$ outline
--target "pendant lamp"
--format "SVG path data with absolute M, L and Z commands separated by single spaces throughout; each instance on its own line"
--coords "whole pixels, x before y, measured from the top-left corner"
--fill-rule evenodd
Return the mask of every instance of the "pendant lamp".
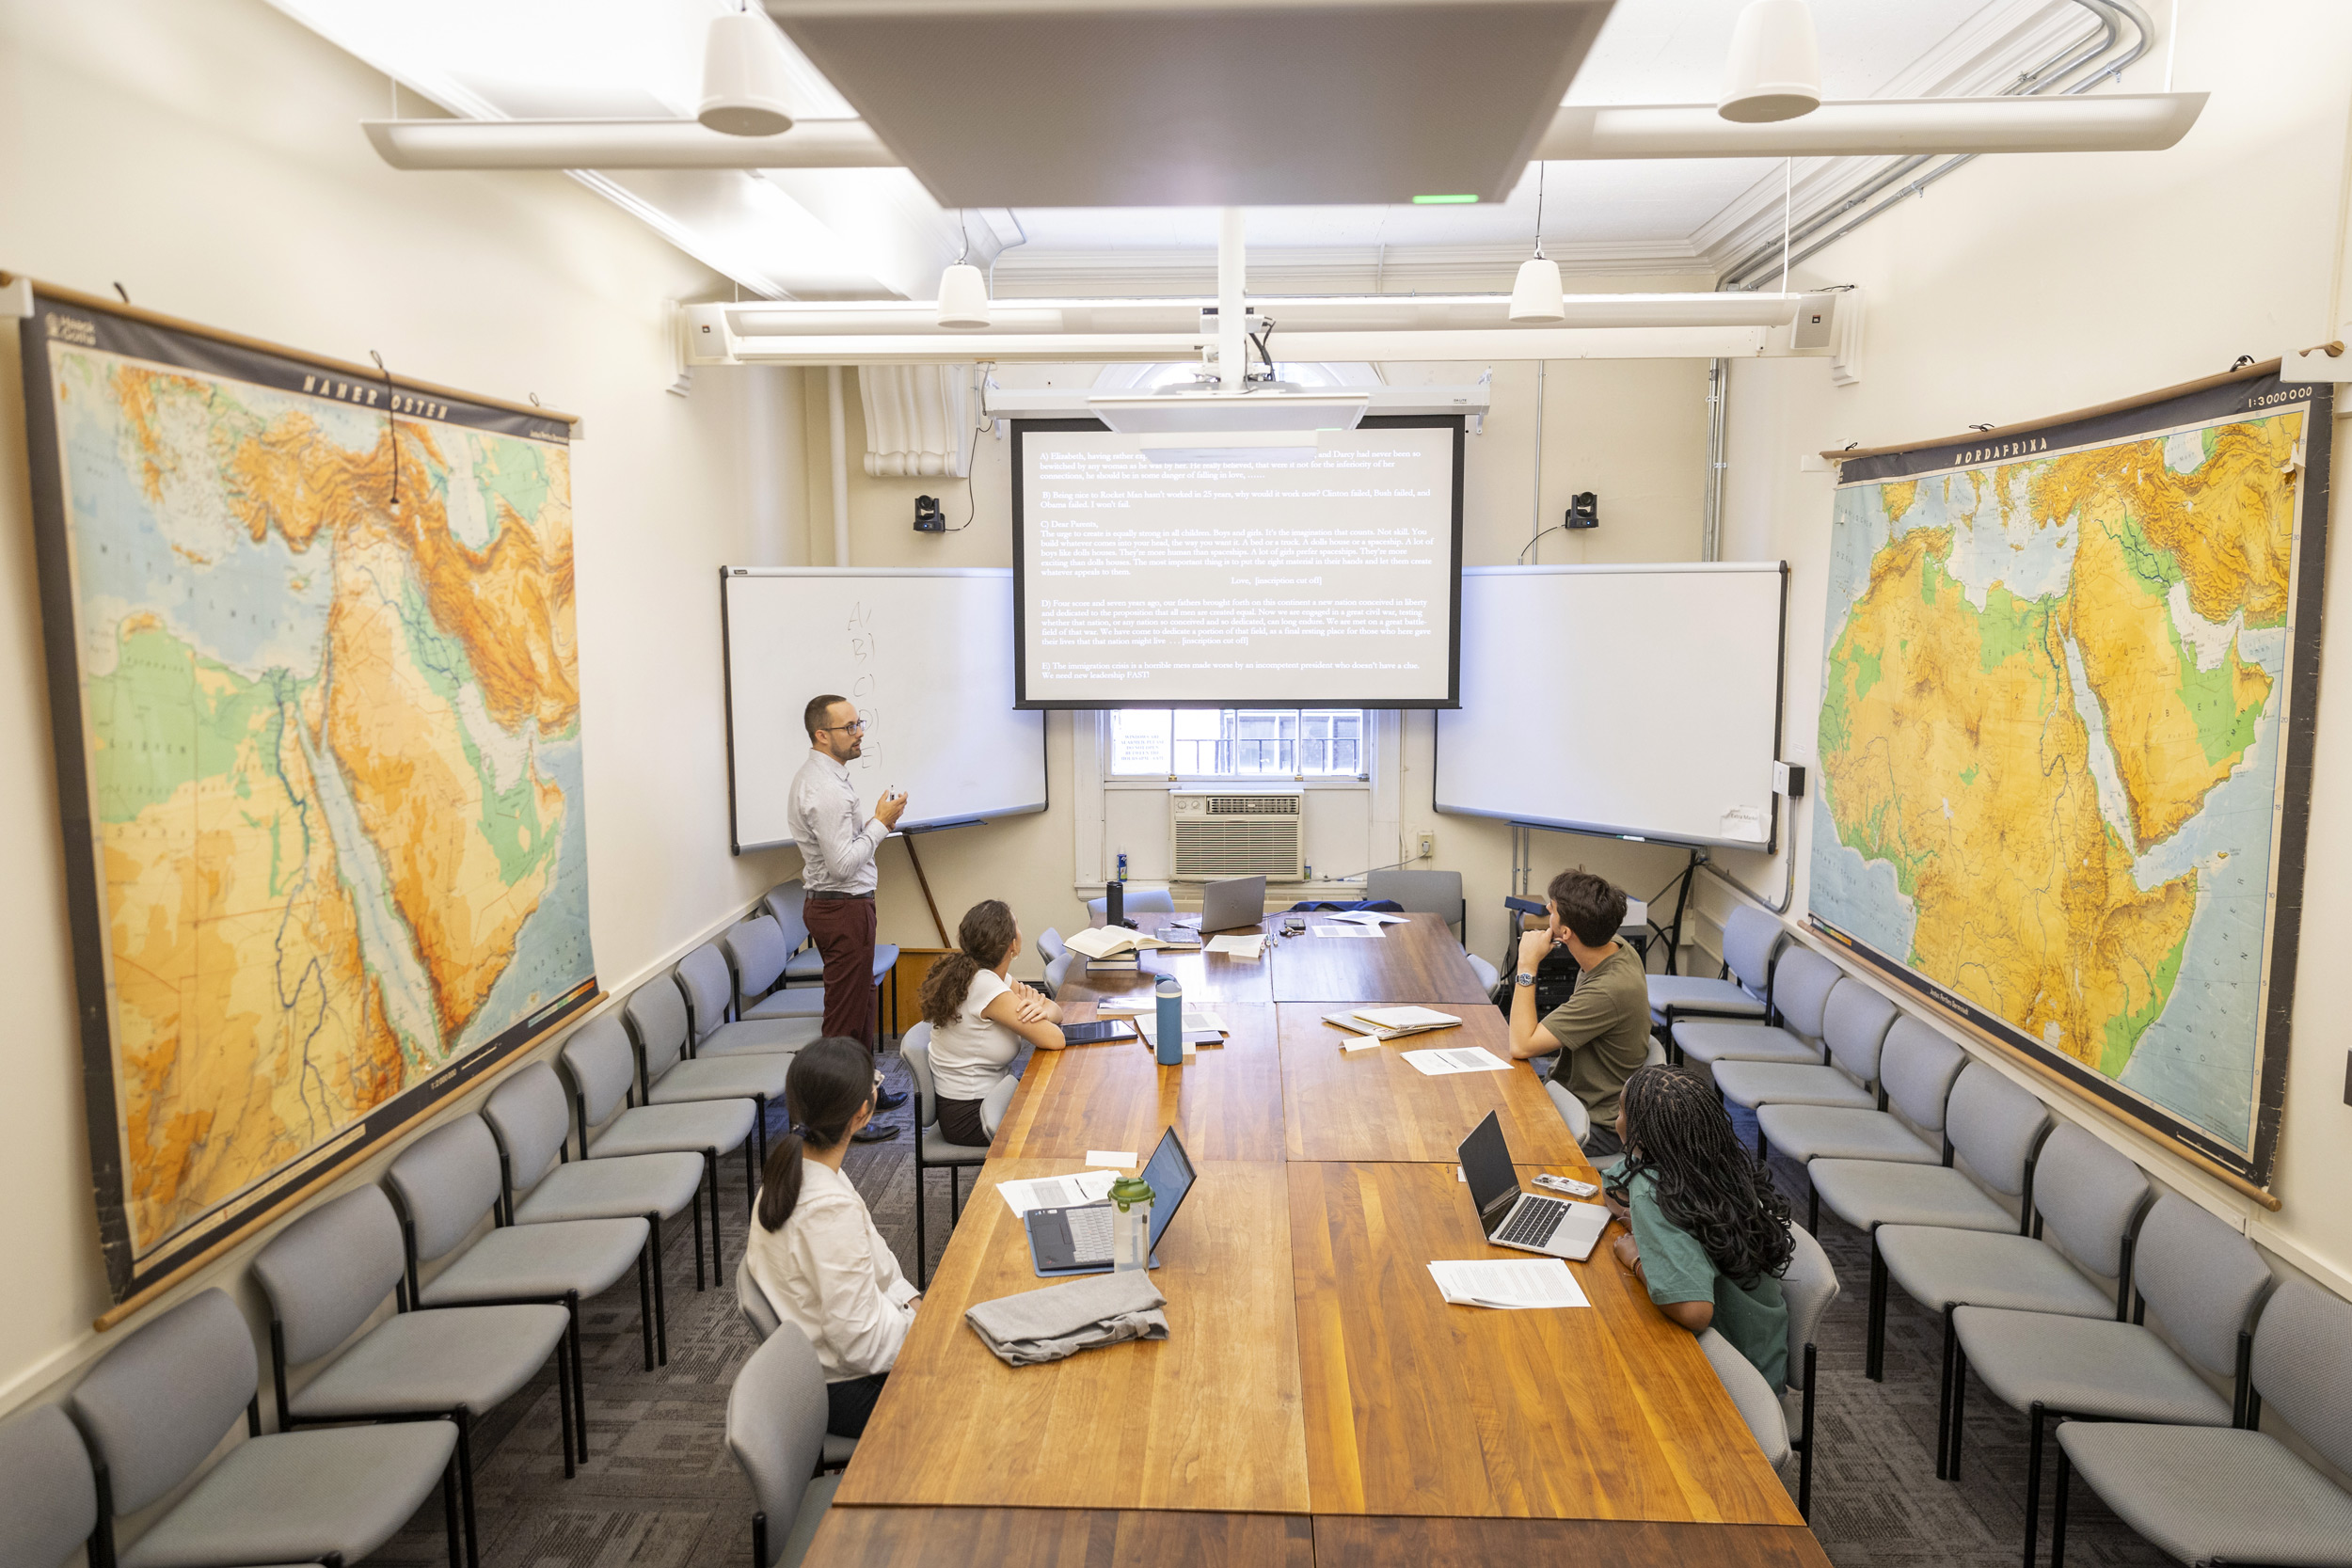
M 936 319 L 940 326 L 951 328 L 982 328 L 990 324 L 990 308 L 984 276 L 979 268 L 967 262 L 959 262 L 946 268 L 943 274 L 939 290 Z
M 1739 123 L 1776 122 L 1795 119 L 1818 109 L 1821 99 L 1820 56 L 1814 24 L 1806 0 L 1750 0 L 1736 24 L 1723 95 L 1717 103 L 1720 118 Z
M 1508 316 L 1513 324 L 1546 325 L 1563 322 L 1565 313 L 1562 277 L 1558 264 L 1543 256 L 1542 236 L 1545 183 L 1549 166 L 1540 159 L 1536 164 L 1538 182 L 1534 255 L 1519 266 L 1515 281 Z
M 779 135 L 792 127 L 790 67 L 783 37 L 761 11 L 748 9 L 725 13 L 713 19 L 707 33 L 703 93 L 696 119 L 707 129 L 734 135 L 757 136 Z

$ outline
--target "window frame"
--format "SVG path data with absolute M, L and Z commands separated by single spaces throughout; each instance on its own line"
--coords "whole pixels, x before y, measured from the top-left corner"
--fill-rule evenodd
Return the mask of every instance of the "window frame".
M 1376 764 L 1377 739 L 1383 716 L 1399 710 L 1320 705 L 1276 707 L 1271 706 L 1172 705 L 1166 708 L 1140 707 L 1136 711 L 1211 711 L 1220 713 L 1266 713 L 1297 716 L 1302 723 L 1309 713 L 1359 715 L 1359 766 L 1355 770 L 1223 772 L 1120 772 L 1116 769 L 1115 717 L 1123 708 L 1095 709 L 1102 784 L 1106 787 L 1143 784 L 1157 787 L 1186 784 L 1225 784 L 1240 787 L 1279 784 L 1370 787 Z M 1293 736 L 1290 744 L 1299 746 L 1308 737 Z M 1171 727 L 1170 751 L 1179 745 Z

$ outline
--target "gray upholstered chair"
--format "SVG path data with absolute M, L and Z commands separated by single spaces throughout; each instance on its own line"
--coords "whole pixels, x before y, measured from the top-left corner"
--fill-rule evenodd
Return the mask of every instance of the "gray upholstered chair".
M 570 1085 L 581 1157 L 590 1162 L 679 1150 L 701 1156 L 710 1205 L 712 1270 L 723 1271 L 718 1178 L 720 1159 L 739 1148 L 745 1152 L 747 1195 L 755 1189 L 756 1169 L 753 1163 L 753 1133 L 758 1112 L 750 1099 L 691 1101 L 644 1106 L 630 1103 L 636 1074 L 633 1049 L 620 1022 L 609 1010 L 577 1027 L 558 1051 L 559 1064 Z M 702 1289 L 704 1259 L 702 1228 L 698 1213 L 694 1226 L 697 1289 Z
M 1827 958 L 1805 948 L 1790 948 L 1774 964 L 1772 988 L 1773 1023 L 1761 1019 L 1678 1018 L 1666 1034 L 1671 1047 L 1680 1058 L 1705 1065 L 1739 1060 L 1820 1065 L 1825 1056 L 1818 1042 L 1825 1027 L 1825 1010 L 1833 990 L 1843 978 L 1842 972 Z
M 783 975 L 787 987 L 822 982 L 822 955 L 811 943 L 804 917 L 805 888 L 801 879 L 792 879 L 772 888 L 760 906 L 777 921 L 792 953 Z M 898 944 L 876 942 L 872 962 L 872 982 L 878 988 L 894 968 L 901 953 Z M 879 1006 L 875 1015 L 879 1022 Z
M 497 1225 L 478 1240 L 468 1242 L 485 1217 L 500 1217 L 502 1193 L 497 1142 L 480 1116 L 466 1116 L 427 1132 L 400 1153 L 387 1171 L 386 1185 L 399 1212 L 406 1271 L 406 1301 L 411 1307 L 543 1303 L 564 1306 L 568 1318 L 575 1431 L 580 1459 L 587 1458 L 587 1421 L 580 1331 L 580 1303 L 613 1286 L 634 1267 L 638 1277 L 645 1368 L 655 1368 L 651 1288 L 650 1228 L 643 1217 L 574 1220 L 524 1226 Z M 450 1259 L 430 1281 L 422 1278 L 422 1264 Z
M 1775 1393 L 1744 1356 L 1711 1329 L 1702 1335 L 1702 1348 L 1767 1458 L 1777 1471 L 1793 1456 L 1799 1464 L 1798 1502 L 1801 1514 L 1808 1519 L 1814 1449 L 1818 1328 L 1828 1307 L 1841 1290 L 1827 1255 L 1808 1232 L 1792 1225 L 1789 1228 L 1796 1249 L 1781 1282 L 1788 1315 L 1788 1386 Z
M 2135 1232 L 2153 1193 L 2146 1177 L 2133 1163 L 2079 1127 L 2064 1123 L 2054 1130 L 2039 1150 L 2030 1235 L 1894 1223 L 1882 1226 L 1873 1235 L 1873 1249 L 1893 1283 L 1945 1319 L 1937 1475 L 1957 1480 L 1960 1467 L 1955 1310 L 1962 1303 L 2035 1314 L 2122 1320 L 2127 1314 Z M 2093 1280 L 2117 1282 L 2110 1291 Z
M 763 1341 L 780 1331 L 783 1325 L 762 1289 L 749 1273 L 748 1255 L 739 1264 L 735 1279 L 739 1312 L 757 1338 Z M 823 1442 L 820 1463 L 825 1469 L 837 1469 L 845 1465 L 854 1454 L 858 1440 L 827 1433 Z
M 1588 1108 L 1565 1085 L 1547 1077 L 1545 1081 L 1546 1092 L 1580 1146 L 1583 1144 L 1590 1131 L 1591 1121 Z M 1663 1065 L 1667 1059 L 1663 1046 L 1652 1036 L 1647 1044 L 1644 1066 Z
M 2074 1469 L 2122 1521 L 2179 1561 L 2352 1566 L 2352 1497 L 2260 1426 L 2265 1402 L 2329 1465 L 2352 1473 L 2352 1305 L 2300 1279 L 2288 1279 L 2270 1298 L 2253 1336 L 2243 1427 L 2197 1427 L 2071 1420 L 2061 1424 L 2050 1568 L 2062 1568 L 2070 1474 Z
M 960 1215 L 960 1170 L 985 1164 L 988 1149 L 948 1142 L 937 1125 L 937 1101 L 930 1055 L 930 1023 L 923 1021 L 911 1027 L 901 1040 L 900 1051 L 914 1085 L 916 1096 L 915 1195 L 917 1289 L 927 1284 L 928 1241 L 925 1220 L 926 1172 L 936 1167 L 949 1169 L 951 1191 L 951 1227 Z
M 1462 873 L 1458 871 L 1402 868 L 1368 872 L 1364 897 L 1371 902 L 1394 902 L 1403 911 L 1437 912 L 1458 932 L 1466 923 L 1466 904 Z
M 1834 1105 L 1770 1103 L 1757 1110 L 1759 1132 L 1772 1148 L 1809 1167 L 1816 1159 L 1839 1159 L 1933 1165 L 1947 1161 L 1944 1134 L 1947 1101 L 1968 1057 L 1958 1044 L 1918 1020 L 1903 1016 L 1892 1025 L 1882 1047 L 1880 1075 L 1882 1109 L 1855 1109 Z M 1808 1179 L 1808 1228 L 1818 1231 L 1820 1200 Z
M 733 925 L 718 941 L 735 980 L 734 1015 L 739 1020 L 792 1018 L 822 1018 L 823 1001 L 821 987 L 784 988 L 784 977 L 793 956 L 792 947 L 775 917 L 761 911 Z
M 1035 945 L 1042 960 L 1048 962 L 1059 958 L 1066 949 L 1066 945 L 1057 928 L 1048 927 L 1038 935 Z
M 1466 957 L 1485 991 L 1490 996 L 1501 980 L 1500 973 L 1490 961 L 1473 953 L 1466 953 Z
M 1079 964 L 1083 956 L 1066 948 L 1060 955 L 1047 963 L 1044 970 L 1045 987 L 1048 993 L 1057 995 L 1073 967 Z M 900 1047 L 903 1053 L 903 1037 Z M 907 1034 L 911 1035 L 914 1032 L 910 1029 Z
M 1961 1305 L 1952 1315 L 1960 1353 L 1954 1370 L 1952 1455 L 1956 1470 L 1967 1372 L 1973 1368 L 1992 1394 L 2029 1418 L 2025 1563 L 2035 1562 L 2045 1419 L 2066 1418 L 2214 1427 L 2241 1425 L 2248 1392 L 2253 1315 L 2274 1280 L 2259 1252 L 2240 1233 L 2183 1196 L 2160 1196 L 2139 1227 L 2130 1264 L 2137 1305 L 2129 1323 Z M 2233 1397 L 2225 1401 L 2200 1373 L 2231 1380 Z M 2153 1306 L 2164 1335 L 2144 1325 Z
M 821 995 L 816 1012 L 772 1015 L 755 1020 L 730 1021 L 738 983 L 731 964 L 717 942 L 707 942 L 689 953 L 673 968 L 672 976 L 687 1006 L 691 1043 L 689 1054 L 695 1059 L 715 1059 L 746 1054 L 789 1055 L 822 1036 Z
M 639 1216 L 649 1226 L 653 1278 L 653 1317 L 657 1364 L 666 1365 L 666 1297 L 662 1268 L 662 1223 L 686 1212 L 700 1225 L 699 1196 L 707 1168 L 698 1152 L 675 1150 L 572 1162 L 566 1157 L 570 1110 L 563 1085 L 551 1065 L 537 1061 L 510 1075 L 489 1097 L 482 1112 L 499 1145 L 503 1206 L 508 1223 L 525 1225 Z
M 691 1022 L 683 990 L 666 974 L 641 985 L 624 1003 L 623 1019 L 637 1053 L 639 1101 L 648 1106 L 707 1101 L 749 1100 L 755 1107 L 755 1156 L 747 1150 L 747 1212 L 756 1182 L 755 1170 L 766 1163 L 766 1108 L 782 1102 L 792 1055 L 767 1052 L 702 1060 L 689 1058 Z
M 256 1386 L 259 1368 L 249 1325 L 223 1291 L 211 1288 L 140 1327 L 107 1354 L 72 1390 L 66 1406 L 87 1446 L 97 1490 L 90 1568 L 209 1568 L 213 1565 L 361 1560 L 396 1533 L 439 1484 L 452 1568 L 463 1562 L 455 1468 L 457 1429 L 447 1420 L 426 1419 L 262 1435 Z M 248 1439 L 227 1451 L 118 1559 L 113 1521 L 150 1508 L 196 1474 L 243 1412 Z
M 1171 894 L 1166 890 L 1132 889 L 1122 894 L 1122 909 L 1127 917 L 1150 913 L 1173 914 L 1175 910 Z M 1107 910 L 1105 897 L 1088 900 L 1091 927 L 1100 927 L 1105 923 Z
M 757 1506 L 753 1517 L 753 1568 L 796 1568 L 806 1553 L 839 1481 L 838 1475 L 818 1475 L 824 1452 L 828 1403 L 821 1365 L 811 1343 L 799 1331 L 781 1329 L 768 1338 L 745 1363 L 729 1393 L 726 1422 L 728 1447 L 751 1487 Z
M 97 1494 L 88 1453 L 70 1417 L 57 1405 L 36 1405 L 0 1422 L 0 1561 L 23 1568 L 59 1568 L 90 1540 L 97 1524 Z
M 468 1562 L 480 1560 L 474 1507 L 471 1436 L 474 1423 L 526 1386 L 553 1355 L 567 1477 L 574 1473 L 572 1396 L 564 1308 L 552 1305 L 518 1304 L 402 1311 L 361 1332 L 385 1299 L 405 1288 L 402 1226 L 383 1190 L 370 1185 L 304 1212 L 262 1248 L 251 1266 L 270 1306 L 271 1370 L 278 1429 L 440 1417 L 453 1421 Z M 293 1370 L 324 1362 L 298 1390 L 291 1390 Z
M 2023 1234 L 2029 1228 L 2037 1153 L 2053 1122 L 2042 1101 L 1979 1062 L 1960 1072 L 1947 1108 L 1947 1163 L 1931 1165 L 1899 1161 L 1815 1159 L 1807 1168 L 1816 1202 L 1872 1238 L 1865 1375 L 1882 1380 L 1887 1274 L 1877 1242 L 1879 1227 L 1896 1224 Z
M 1723 966 L 1720 977 L 1649 974 L 1647 982 L 1653 1026 L 1671 1033 L 1678 1019 L 1726 1018 L 1759 1020 L 1767 1018 L 1772 1003 L 1774 958 L 1788 935 L 1779 920 L 1762 908 L 1743 904 L 1735 909 L 1722 926 Z
M 1829 1060 L 1820 1064 L 1740 1059 L 1721 1060 L 1714 1069 L 1714 1083 L 1726 1101 L 1752 1110 L 1777 1103 L 1801 1103 L 1872 1110 L 1880 1108 L 1879 1079 L 1882 1045 L 1899 1013 L 1894 1004 L 1872 988 L 1845 976 L 1833 987 L 1823 1011 L 1822 1039 Z M 1765 1152 L 1759 1130 L 1759 1158 Z

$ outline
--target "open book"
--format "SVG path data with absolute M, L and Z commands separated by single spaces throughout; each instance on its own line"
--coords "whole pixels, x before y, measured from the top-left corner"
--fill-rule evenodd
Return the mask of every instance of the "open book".
M 1323 1015 L 1325 1022 L 1384 1041 L 1425 1032 L 1460 1026 L 1460 1017 L 1416 1006 L 1368 1006 Z
M 1065 939 L 1066 946 L 1090 959 L 1103 959 L 1141 951 L 1194 946 L 1198 944 L 1172 942 L 1158 937 L 1120 927 L 1104 927 L 1076 930 Z

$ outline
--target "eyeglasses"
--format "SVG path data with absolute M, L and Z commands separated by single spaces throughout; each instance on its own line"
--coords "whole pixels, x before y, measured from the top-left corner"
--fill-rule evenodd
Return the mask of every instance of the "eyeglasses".
M 862 732 L 866 726 L 866 722 L 861 720 L 845 725 L 820 727 L 820 732 L 846 732 L 850 733 Z

